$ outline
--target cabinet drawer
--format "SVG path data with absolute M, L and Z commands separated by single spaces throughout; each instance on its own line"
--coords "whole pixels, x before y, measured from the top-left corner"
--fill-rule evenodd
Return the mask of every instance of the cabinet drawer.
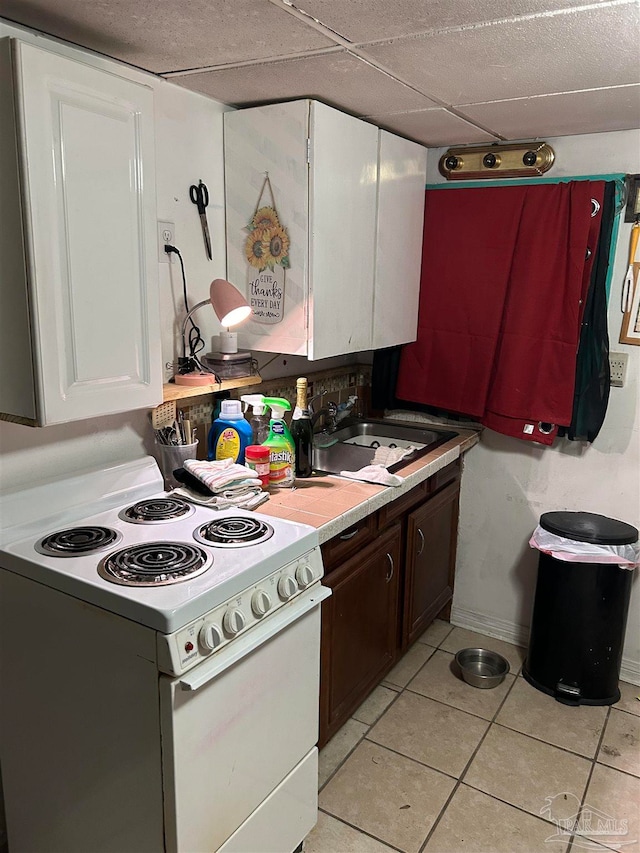
M 376 534 L 377 530 L 375 512 L 333 538 L 323 545 L 321 549 L 325 571 L 327 573 L 340 564 L 348 557 L 360 551 L 362 547 L 370 542 Z
M 460 480 L 462 463 L 461 458 L 459 458 L 442 469 L 429 478 L 428 483 L 428 493 L 433 494 L 441 489 L 450 483 L 455 482 Z
M 401 497 L 394 500 L 379 510 L 378 515 L 378 530 L 382 530 L 416 505 L 424 500 L 428 493 L 428 483 L 431 481 L 425 481 Z

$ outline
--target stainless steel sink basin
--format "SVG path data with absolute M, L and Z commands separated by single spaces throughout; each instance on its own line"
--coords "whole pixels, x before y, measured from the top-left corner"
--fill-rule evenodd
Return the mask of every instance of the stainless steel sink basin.
M 330 433 L 319 433 L 314 437 L 313 464 L 314 469 L 328 473 L 338 473 L 343 470 L 355 471 L 372 463 L 376 450 L 380 447 L 410 449 L 410 453 L 399 461 L 387 467 L 392 473 L 408 463 L 425 455 L 440 445 L 457 436 L 457 432 L 442 428 L 397 421 L 389 421 L 372 419 L 358 420 L 354 419 Z

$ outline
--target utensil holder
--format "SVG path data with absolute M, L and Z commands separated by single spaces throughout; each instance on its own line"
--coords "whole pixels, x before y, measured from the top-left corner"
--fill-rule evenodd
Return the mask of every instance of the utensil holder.
M 173 473 L 176 469 L 183 467 L 184 461 L 188 459 L 196 459 L 197 453 L 198 440 L 190 444 L 178 445 L 166 445 L 156 442 L 156 458 L 163 476 L 166 490 L 169 491 L 178 487 L 181 484 L 174 478 Z

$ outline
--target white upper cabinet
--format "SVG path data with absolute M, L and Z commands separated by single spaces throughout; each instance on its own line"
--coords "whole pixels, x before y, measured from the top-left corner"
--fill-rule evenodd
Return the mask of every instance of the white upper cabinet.
M 146 86 L 19 41 L 6 39 L 0 45 L 0 170 L 2 174 L 2 218 L 8 230 L 0 239 L 2 271 L 0 346 L 0 411 L 16 420 L 39 425 L 54 424 L 156 405 L 162 400 L 162 373 L 157 278 L 153 92 Z
M 403 343 L 416 338 L 427 150 L 316 101 L 303 100 L 229 112 L 224 115 L 228 278 L 246 292 L 254 310 L 253 319 L 239 328 L 239 337 L 246 348 L 302 355 L 316 359 Z M 285 229 L 285 265 L 269 256 L 270 240 L 279 227 Z M 274 206 L 278 222 L 255 215 L 266 206 Z
M 225 164 L 228 278 L 246 292 L 254 308 L 254 318 L 238 328 L 242 345 L 257 350 L 303 355 L 316 359 L 370 348 L 375 250 L 378 128 L 315 101 L 303 100 L 225 113 Z M 271 236 L 279 232 L 265 219 L 263 228 L 253 228 L 256 209 L 274 205 L 285 238 L 288 266 L 272 260 L 273 271 L 267 266 L 262 272 L 257 254 L 268 252 Z
M 422 255 L 427 149 L 417 144 L 380 129 L 375 284 L 372 341 L 372 350 L 417 340 L 418 303 Z

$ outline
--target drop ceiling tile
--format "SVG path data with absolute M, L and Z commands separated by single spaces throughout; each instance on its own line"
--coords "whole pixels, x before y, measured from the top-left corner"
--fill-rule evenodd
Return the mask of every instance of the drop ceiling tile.
M 429 30 L 470 26 L 478 23 L 523 15 L 528 15 L 583 5 L 584 0 L 503 0 L 431 0 L 353 0 L 342 4 L 334 0 L 294 0 L 294 5 L 347 39 L 355 43 L 421 33 Z
M 243 105 L 307 97 L 315 98 L 357 115 L 375 112 L 387 112 L 422 108 L 434 104 L 429 99 L 345 51 L 338 51 L 291 60 L 223 69 L 191 75 L 172 77 L 172 81 L 192 90 L 201 92 L 228 104 Z
M 640 128 L 640 85 L 611 88 L 549 95 L 523 99 L 499 101 L 462 106 L 457 108 L 472 120 L 492 129 L 508 139 L 519 139 L 537 137 L 570 135 Z
M 150 71 L 161 72 L 285 55 L 335 45 L 332 40 L 267 0 L 191 0 L 185 3 L 167 0 L 56 0 L 2 0 L 2 16 L 109 55 Z
M 640 24 L 640 5 L 634 3 L 588 9 L 418 37 L 396 39 L 362 48 L 365 54 L 424 93 L 449 104 L 481 102 L 634 83 L 640 82 L 640 64 L 638 60 L 638 32 Z
M 496 137 L 467 122 L 443 108 L 430 109 L 392 114 L 366 116 L 367 120 L 379 126 L 403 136 L 408 137 L 429 147 L 437 147 L 460 144 L 496 141 Z

